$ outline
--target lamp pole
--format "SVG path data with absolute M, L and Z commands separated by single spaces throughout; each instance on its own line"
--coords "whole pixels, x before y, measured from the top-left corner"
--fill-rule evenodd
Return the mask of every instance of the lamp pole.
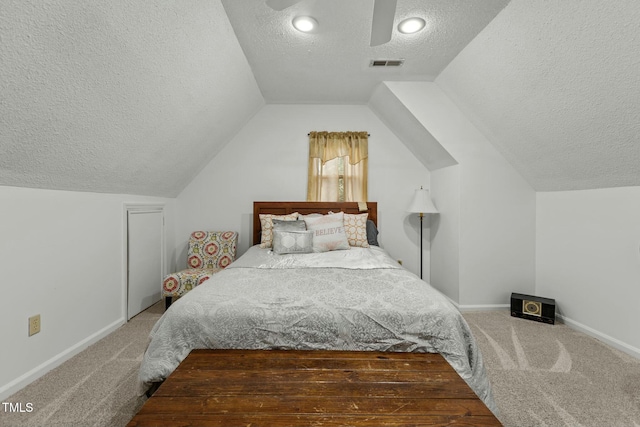
M 423 279 L 423 221 L 424 213 L 420 212 L 419 214 L 420 220 L 420 278 Z
M 429 192 L 421 187 L 420 189 L 415 191 L 413 200 L 408 210 L 411 213 L 418 213 L 420 218 L 420 279 L 423 279 L 423 222 L 425 213 L 439 213 L 429 196 Z

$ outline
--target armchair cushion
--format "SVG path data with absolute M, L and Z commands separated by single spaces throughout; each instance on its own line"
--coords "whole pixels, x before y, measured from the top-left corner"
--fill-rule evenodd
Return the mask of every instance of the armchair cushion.
M 163 296 L 180 296 L 212 277 L 215 273 L 221 270 L 221 268 L 210 269 L 190 268 L 166 276 L 163 282 Z

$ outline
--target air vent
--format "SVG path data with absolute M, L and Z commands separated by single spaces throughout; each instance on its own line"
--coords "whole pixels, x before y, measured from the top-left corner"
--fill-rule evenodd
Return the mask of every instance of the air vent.
M 370 67 L 398 67 L 403 65 L 404 61 L 404 59 L 396 59 L 392 60 L 371 60 L 370 65 Z

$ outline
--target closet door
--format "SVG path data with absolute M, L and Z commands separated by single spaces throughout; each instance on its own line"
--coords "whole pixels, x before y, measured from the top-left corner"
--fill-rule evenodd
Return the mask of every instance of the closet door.
M 161 299 L 161 285 L 163 270 L 163 230 L 164 214 L 162 209 L 145 209 L 127 208 L 127 266 L 128 270 L 127 277 L 127 321 Z

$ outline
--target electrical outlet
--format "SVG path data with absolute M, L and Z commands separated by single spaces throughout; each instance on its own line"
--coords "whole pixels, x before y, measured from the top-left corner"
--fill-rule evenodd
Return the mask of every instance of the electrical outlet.
M 41 319 L 39 314 L 29 318 L 29 336 L 31 336 L 40 332 L 41 324 Z

